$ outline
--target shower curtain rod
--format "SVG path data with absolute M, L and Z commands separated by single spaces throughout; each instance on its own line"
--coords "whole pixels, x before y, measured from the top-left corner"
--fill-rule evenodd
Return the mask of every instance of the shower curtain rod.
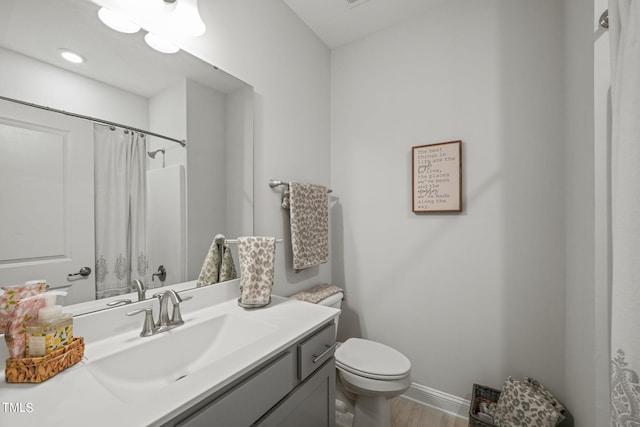
M 186 147 L 186 140 L 180 140 L 160 134 L 113 122 L 93 117 L 70 112 L 53 108 L 8 97 L 2 96 L 0 94 L 0 99 L 48 111 L 57 113 L 90 121 L 97 123 L 113 126 L 126 129 L 148 135 L 161 138 L 167 140 L 178 143 L 183 147 Z

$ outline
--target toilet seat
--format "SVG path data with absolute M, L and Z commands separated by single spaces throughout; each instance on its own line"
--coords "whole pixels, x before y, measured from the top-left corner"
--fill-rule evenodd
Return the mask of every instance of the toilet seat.
M 337 348 L 335 354 L 336 366 L 340 369 L 361 377 L 378 380 L 398 380 L 408 377 L 411 365 L 409 359 L 401 353 L 394 349 L 378 342 L 356 338 L 350 338 Z
M 391 380 L 382 380 L 369 378 L 354 374 L 338 368 L 338 379 L 340 386 L 357 400 L 359 396 L 376 396 L 388 398 L 397 396 L 407 390 L 411 385 L 411 380 L 409 374 L 399 379 Z

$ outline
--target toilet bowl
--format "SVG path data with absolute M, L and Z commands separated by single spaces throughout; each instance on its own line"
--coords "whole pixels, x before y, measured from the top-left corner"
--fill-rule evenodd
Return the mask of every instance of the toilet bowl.
M 378 342 L 357 338 L 350 338 L 338 346 L 334 355 L 337 371 L 336 381 L 338 399 L 348 399 L 341 405 L 336 405 L 342 408 L 353 408 L 353 422 L 352 427 L 391 427 L 390 399 L 403 393 L 411 386 L 410 371 L 411 365 L 409 359 L 397 350 Z M 343 294 L 337 293 L 317 302 L 322 305 L 340 308 Z
M 350 338 L 337 348 L 335 355 L 338 376 L 337 386 L 344 389 L 343 395 L 350 396 L 353 400 L 354 412 L 353 427 L 369 426 L 374 427 L 391 427 L 390 400 L 406 391 L 411 386 L 410 373 L 410 362 L 403 354 L 392 348 L 377 342 L 356 338 Z

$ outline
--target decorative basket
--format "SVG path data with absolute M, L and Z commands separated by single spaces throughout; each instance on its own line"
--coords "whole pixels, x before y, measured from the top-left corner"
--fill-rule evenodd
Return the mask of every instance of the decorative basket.
M 71 343 L 54 351 L 46 356 L 21 358 L 11 358 L 6 360 L 5 375 L 5 379 L 7 383 L 40 383 L 54 376 L 65 369 L 79 362 L 83 358 L 85 345 L 83 337 L 75 337 Z
M 471 403 L 469 413 L 469 427 L 495 427 L 495 424 L 490 424 L 484 421 L 477 416 L 478 409 L 481 402 L 494 403 L 498 401 L 501 391 L 488 387 L 476 384 L 474 383 Z

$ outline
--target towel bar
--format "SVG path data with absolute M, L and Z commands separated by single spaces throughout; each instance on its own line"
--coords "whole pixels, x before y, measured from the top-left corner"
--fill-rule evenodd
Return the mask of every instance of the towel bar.
M 226 243 L 235 244 L 237 244 L 237 239 L 226 239 Z M 276 239 L 276 243 L 283 243 L 284 240 L 282 239 Z
M 278 180 L 273 180 L 273 179 L 269 181 L 269 186 L 272 188 L 274 188 L 278 186 L 286 186 L 290 185 L 286 182 L 285 182 Z M 332 189 L 328 189 L 327 191 L 328 193 L 332 193 Z

